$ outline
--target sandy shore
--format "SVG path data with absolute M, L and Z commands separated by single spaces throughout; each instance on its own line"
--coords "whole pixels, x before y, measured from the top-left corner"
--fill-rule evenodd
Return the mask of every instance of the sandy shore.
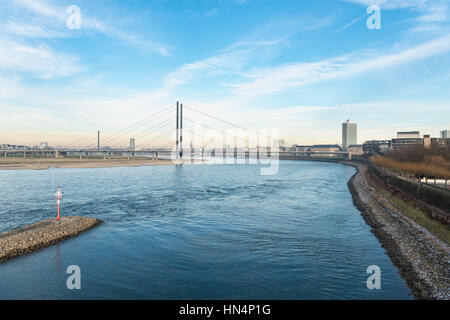
M 52 245 L 60 241 L 77 235 L 102 223 L 102 221 L 94 218 L 84 217 L 69 216 L 61 218 L 61 222 L 54 219 L 45 220 L 25 227 L 8 231 L 0 234 L 0 263 L 15 257 L 29 253 Z
M 450 250 L 446 244 L 397 210 L 390 202 L 375 191 L 366 181 L 366 167 L 358 163 L 346 163 L 356 167 L 358 171 L 350 180 L 348 184 L 355 204 L 360 210 L 363 217 L 379 240 L 394 264 L 399 270 L 401 275 L 406 281 L 416 299 L 450 299 Z
M 8 158 L 6 159 L 0 159 L 0 170 L 44 170 L 52 167 L 57 168 L 91 168 L 114 167 L 131 167 L 149 165 L 160 165 L 175 164 L 171 160 L 165 159 L 153 160 L 144 158 L 140 159 L 126 159 L 128 158 L 107 160 L 101 159 L 71 159 L 67 158 L 53 159 L 30 159 Z

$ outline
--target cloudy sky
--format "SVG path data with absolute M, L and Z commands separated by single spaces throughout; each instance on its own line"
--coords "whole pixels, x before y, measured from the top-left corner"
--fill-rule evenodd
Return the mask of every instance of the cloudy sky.
M 250 128 L 280 130 L 280 135 L 288 144 L 341 143 L 341 123 L 348 119 L 358 123 L 358 141 L 392 138 L 399 130 L 417 130 L 437 137 L 441 129 L 450 129 L 450 39 L 449 0 L 361 0 L 277 1 L 255 0 L 150 1 L 80 0 L 0 0 L 0 143 L 35 144 L 46 140 L 52 145 L 68 145 L 90 135 L 95 136 L 98 129 L 106 134 L 117 131 L 179 100 L 192 107 Z M 368 29 L 366 21 L 371 16 L 366 10 L 371 3 L 381 7 L 381 29 Z M 78 6 L 81 14 L 80 29 L 73 25 L 71 5 Z

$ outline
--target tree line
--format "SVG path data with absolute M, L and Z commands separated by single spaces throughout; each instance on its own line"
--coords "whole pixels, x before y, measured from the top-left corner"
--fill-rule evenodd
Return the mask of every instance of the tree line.
M 435 146 L 425 147 L 421 145 L 416 145 L 392 150 L 390 151 L 383 156 L 375 156 L 371 157 L 371 161 L 377 165 L 387 168 L 399 173 L 404 176 L 414 177 L 418 179 L 425 178 L 428 183 L 428 179 L 444 179 L 447 187 L 447 183 L 450 178 L 450 146 Z

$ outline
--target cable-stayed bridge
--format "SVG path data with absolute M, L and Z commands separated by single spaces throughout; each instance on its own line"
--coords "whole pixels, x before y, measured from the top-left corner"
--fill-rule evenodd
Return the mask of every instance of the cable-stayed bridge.
M 349 158 L 349 152 L 307 151 L 279 151 L 277 132 L 249 129 L 232 122 L 176 102 L 169 106 L 161 108 L 156 112 L 114 133 L 103 136 L 100 130 L 65 146 L 49 149 L 23 150 L 1 150 L 0 156 L 41 157 L 45 158 L 70 156 L 83 158 L 94 157 L 108 159 L 115 156 L 130 157 L 139 156 L 156 157 L 168 157 L 180 159 L 209 156 L 216 156 L 240 158 L 245 158 L 265 156 L 271 157 L 276 156 L 282 159 L 293 159 L 313 157 L 331 157 Z

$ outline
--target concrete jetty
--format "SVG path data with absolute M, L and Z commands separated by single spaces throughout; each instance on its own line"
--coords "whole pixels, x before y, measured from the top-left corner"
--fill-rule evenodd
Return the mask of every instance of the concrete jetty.
M 71 216 L 61 217 L 61 222 L 54 219 L 50 219 L 20 228 L 11 230 L 0 234 L 0 263 L 4 262 L 12 258 L 32 252 L 55 244 L 60 241 L 77 235 L 87 230 L 96 227 L 104 221 L 89 217 Z

